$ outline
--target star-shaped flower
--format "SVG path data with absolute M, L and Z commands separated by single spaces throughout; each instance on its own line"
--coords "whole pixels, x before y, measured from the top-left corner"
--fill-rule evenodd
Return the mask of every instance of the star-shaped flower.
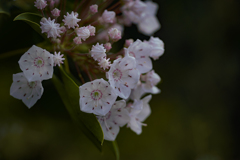
M 66 59 L 61 57 L 63 57 L 63 53 L 61 56 L 61 52 L 57 52 L 59 53 L 55 52 L 53 56 L 54 64 L 55 67 L 56 65 L 60 66 L 60 64 L 63 64 L 63 60 L 64 60 Z
M 106 57 L 106 50 L 103 45 L 102 43 L 100 46 L 98 42 L 95 46 L 93 44 L 91 51 L 90 50 L 91 56 L 92 56 L 94 60 L 101 60 L 101 58 Z
M 60 27 L 60 24 L 56 23 L 55 24 L 55 19 L 51 20 L 50 16 L 48 19 L 44 18 L 42 18 L 42 20 L 40 22 L 41 26 L 40 27 L 42 31 L 42 33 L 47 33 L 47 36 L 48 38 L 51 37 L 55 38 L 60 37 L 60 34 L 63 33 Z
M 81 22 L 81 19 L 76 18 L 78 17 L 78 13 L 77 12 L 73 12 L 73 10 L 70 15 L 67 11 L 67 15 L 68 16 L 64 15 L 63 23 L 64 22 L 67 27 L 68 25 L 68 28 L 73 28 L 74 30 L 75 26 L 78 27 L 80 26 L 77 24 L 80 20 Z

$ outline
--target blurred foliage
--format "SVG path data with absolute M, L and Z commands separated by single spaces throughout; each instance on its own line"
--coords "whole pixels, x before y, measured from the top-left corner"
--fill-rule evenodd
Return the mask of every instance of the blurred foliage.
M 159 60 L 154 62 L 155 71 L 162 77 L 162 83 L 158 85 L 162 93 L 154 96 L 151 102 L 152 114 L 145 122 L 149 125 L 143 128 L 143 132 L 139 137 L 126 127 L 122 128 L 117 138 L 122 160 L 134 159 L 143 160 L 149 159 L 158 160 L 236 160 L 240 159 L 239 152 L 240 135 L 239 106 L 238 98 L 240 74 L 239 67 L 240 57 L 240 33 L 239 0 L 224 0 L 220 1 L 214 0 L 193 1 L 189 0 L 182 1 L 174 0 L 158 0 L 159 10 L 158 14 L 162 27 L 155 35 L 161 38 L 165 43 L 166 52 Z M 19 100 L 15 99 L 8 94 L 12 80 L 12 75 L 21 71 L 17 63 L 22 53 L 12 57 L 0 59 L 0 70 L 1 74 L 0 85 L 0 159 L 6 160 L 55 159 L 61 160 L 98 159 L 115 159 L 107 144 L 105 145 L 101 154 L 72 121 L 59 96 L 51 80 L 43 82 L 44 92 L 42 97 L 30 110 Z M 22 49 L 41 42 L 43 38 L 24 22 L 13 21 L 14 17 L 24 11 L 37 11 L 33 7 L 33 1 L 16 0 L 17 5 L 9 7 L 10 15 L 0 13 L 0 54 L 18 49 Z M 139 34 L 135 26 L 125 28 L 125 38 L 148 39 L 148 37 Z

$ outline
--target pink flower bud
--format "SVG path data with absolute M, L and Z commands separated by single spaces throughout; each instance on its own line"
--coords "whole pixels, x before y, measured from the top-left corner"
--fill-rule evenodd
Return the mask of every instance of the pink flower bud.
M 95 36 L 95 32 L 96 30 L 94 26 L 89 25 L 89 26 L 86 27 L 88 28 L 90 32 L 90 36 Z
M 56 8 L 51 11 L 51 12 L 54 17 L 56 17 L 60 16 L 60 10 Z
M 41 10 L 43 10 L 47 5 L 47 1 L 45 0 L 36 0 L 34 3 L 36 4 L 34 6 Z
M 110 37 L 113 41 L 119 41 L 117 40 L 121 39 L 121 31 L 120 31 L 116 28 L 111 28 L 108 32 L 108 33 Z
M 75 37 L 73 40 L 75 44 L 78 44 L 76 45 L 83 43 L 81 41 L 81 37 Z
M 107 43 L 105 44 L 104 45 L 104 46 L 107 52 L 112 48 L 112 47 L 111 43 Z
M 134 41 L 133 39 L 127 39 L 125 42 L 125 47 L 129 47 Z
M 90 11 L 93 15 L 94 14 L 98 12 L 98 5 L 96 3 L 95 5 L 91 5 L 90 7 Z
M 67 30 L 65 26 L 61 26 L 60 29 L 63 33 L 67 31 L 65 30 Z
M 82 28 L 77 28 L 76 31 L 77 35 L 83 39 L 84 41 L 90 36 L 90 32 L 88 28 L 89 27 L 80 27 Z
M 114 11 L 108 11 L 106 9 L 102 15 L 102 18 L 103 22 L 108 23 L 113 23 L 115 18 L 115 14 L 116 15 Z

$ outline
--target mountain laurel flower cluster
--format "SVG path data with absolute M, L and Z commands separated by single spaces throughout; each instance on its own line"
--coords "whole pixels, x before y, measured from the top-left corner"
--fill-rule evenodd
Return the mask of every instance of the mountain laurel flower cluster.
M 121 3 L 112 4 L 112 1 L 104 1 L 102 5 L 97 1 L 83 1 L 75 6 L 67 12 L 59 3 L 50 1 L 40 0 L 36 0 L 34 6 L 41 11 L 42 17 L 39 23 L 41 32 L 43 37 L 47 38 L 45 46 L 43 43 L 34 45 L 27 51 L 23 54 L 18 62 L 22 73 L 13 74 L 13 81 L 9 94 L 18 99 L 21 99 L 26 106 L 30 108 L 41 98 L 43 91 L 42 81 L 56 77 L 60 79 L 60 82 L 66 83 L 62 77 L 62 72 L 70 78 L 72 82 L 77 81 L 79 94 L 78 105 L 79 111 L 89 115 L 94 113 L 103 131 L 105 140 L 114 141 L 119 133 L 121 127 L 126 126 L 138 135 L 142 133 L 142 126 L 147 126 L 144 122 L 151 113 L 151 109 L 149 103 L 153 94 L 158 94 L 160 91 L 157 86 L 161 79 L 158 74 L 154 71 L 152 61 L 158 59 L 164 52 L 164 44 L 162 40 L 157 37 L 151 36 L 160 28 L 160 24 L 156 16 L 158 5 L 151 1 L 132 0 L 128 1 L 121 0 Z M 149 40 L 130 39 L 124 40 L 124 26 L 129 26 L 132 24 L 136 25 L 141 33 L 150 36 Z M 120 40 L 123 40 L 124 46 L 114 47 L 121 45 Z M 67 93 L 71 88 L 65 88 Z M 57 66 L 55 71 L 54 66 Z

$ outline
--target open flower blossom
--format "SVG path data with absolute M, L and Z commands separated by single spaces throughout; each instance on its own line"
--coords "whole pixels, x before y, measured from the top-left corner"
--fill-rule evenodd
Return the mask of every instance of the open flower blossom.
M 64 15 L 63 23 L 64 22 L 67 27 L 68 25 L 68 28 L 73 28 L 74 29 L 76 27 L 80 27 L 78 26 L 80 25 L 76 24 L 82 20 L 77 18 L 78 17 L 78 13 L 77 12 L 73 12 L 73 10 L 70 15 L 67 11 L 67 15 L 68 16 Z
M 136 60 L 137 65 L 137 69 L 138 69 L 140 73 L 145 73 L 151 70 L 152 68 L 152 62 L 150 58 L 149 59 L 149 55 L 151 51 L 151 49 L 148 44 L 143 42 L 139 40 L 137 40 L 129 46 L 127 50 L 128 50 L 130 56 L 133 56 Z
M 48 38 L 51 37 L 55 38 L 60 37 L 60 34 L 63 33 L 60 27 L 60 24 L 56 23 L 55 24 L 55 19 L 51 20 L 50 16 L 48 19 L 44 18 L 42 18 L 42 20 L 40 22 L 41 26 L 40 27 L 42 31 L 42 33 L 47 33 L 47 36 Z
M 116 101 L 113 105 L 110 111 L 104 116 L 97 116 L 97 118 L 102 128 L 104 135 L 104 139 L 106 140 L 113 141 L 115 140 L 117 135 L 119 132 L 119 127 L 121 127 L 128 123 L 128 122 L 130 119 L 128 112 L 125 108 L 126 104 L 127 103 L 123 100 L 119 100 L 121 101 Z
M 78 1 L 66 3 L 59 0 L 35 0 L 35 4 L 43 18 L 40 21 L 40 28 L 42 33 L 47 35 L 49 39 L 39 44 L 42 48 L 33 45 L 28 51 L 23 54 L 18 62 L 22 73 L 13 74 L 13 82 L 10 89 L 10 95 L 21 100 L 29 109 L 40 99 L 43 93 L 42 81 L 52 78 L 54 83 L 59 91 L 65 91 L 68 98 L 69 102 L 74 101 L 74 95 L 68 95 L 74 93 L 69 91 L 70 85 L 82 84 L 79 88 L 79 111 L 91 114 L 95 114 L 90 121 L 85 121 L 87 117 L 83 116 L 81 120 L 92 133 L 97 132 L 101 133 L 100 125 L 101 126 L 105 140 L 114 141 L 119 133 L 121 127 L 125 125 L 138 134 L 142 133 L 142 126 L 147 126 L 142 122 L 150 115 L 151 111 L 149 104 L 152 94 L 156 94 L 160 92 L 157 86 L 161 79 L 159 75 L 153 70 L 152 60 L 158 59 L 164 52 L 164 44 L 162 40 L 156 37 L 152 37 L 147 41 L 129 39 L 116 42 L 124 37 L 124 26 L 136 25 L 139 31 L 146 35 L 151 35 L 160 28 L 160 24 L 156 16 L 158 5 L 152 1 L 132 0 L 124 0 L 120 3 L 107 1 L 102 5 L 98 13 L 98 5 L 91 1 Z M 64 66 L 57 69 L 53 78 L 54 67 L 59 66 L 65 62 Z M 58 84 L 63 82 L 64 86 L 63 90 L 59 90 Z M 117 46 L 125 42 L 124 47 Z M 61 98 L 65 98 L 63 94 L 60 94 Z M 150 94 L 145 97 L 145 94 Z
M 98 42 L 95 46 L 93 45 L 91 50 L 90 53 L 94 60 L 99 60 L 104 57 L 106 57 L 106 50 L 103 45 L 102 43 L 100 46 Z
M 111 66 L 109 71 L 107 75 L 109 76 L 107 77 L 111 85 L 115 90 L 115 91 L 119 97 L 126 99 L 128 98 L 131 92 L 131 89 L 135 87 L 138 81 L 139 81 L 140 75 L 139 71 L 136 68 L 136 62 L 134 57 L 130 56 L 129 55 L 127 50 L 125 48 L 125 57 L 121 59 L 121 58 L 116 59 Z
M 109 68 L 110 67 L 110 63 L 112 63 L 108 61 L 111 59 L 108 58 L 107 60 L 104 56 L 104 58 L 101 58 L 98 64 L 99 64 L 100 67 L 104 69 L 104 70 Z
M 47 1 L 45 0 L 36 0 L 34 3 L 36 4 L 34 6 L 41 10 L 45 8 L 47 5 Z
M 121 39 L 121 31 L 120 31 L 116 28 L 111 28 L 108 32 L 109 36 L 112 40 L 116 42 L 117 41 L 120 39 Z
M 51 54 L 47 51 L 41 48 L 34 45 L 28 50 L 28 51 L 23 54 L 18 62 L 20 66 L 20 67 L 28 81 L 33 81 L 44 80 L 52 78 L 53 72 L 53 55 Z
M 109 11 L 105 10 L 103 13 L 101 18 L 104 23 L 113 23 L 115 18 L 115 14 L 116 15 L 114 11 Z
M 10 95 L 14 97 L 14 98 L 21 99 L 25 105 L 29 108 L 30 108 L 36 103 L 38 99 L 40 99 L 43 93 L 43 89 L 42 84 L 40 80 L 35 81 L 31 81 L 29 82 L 26 78 L 22 71 L 21 73 L 13 74 L 13 82 L 10 89 Z
M 117 97 L 117 96 L 114 91 L 114 89 L 110 86 L 108 82 L 102 79 L 96 79 L 96 80 L 89 82 L 86 83 L 79 87 L 80 93 L 80 109 L 84 112 L 91 113 L 95 113 L 93 114 L 104 116 L 109 112 Z
M 138 135 L 142 133 L 142 126 L 146 126 L 146 124 L 142 123 L 151 113 L 151 110 L 149 104 L 148 104 L 152 97 L 151 95 L 145 97 L 141 100 L 135 100 L 133 104 L 127 107 L 127 108 L 129 111 L 130 120 L 127 125 L 127 126 L 131 128 L 131 130 L 138 134 Z
M 55 67 L 56 65 L 60 66 L 60 64 L 63 64 L 63 60 L 64 60 L 66 59 L 61 57 L 63 57 L 63 53 L 62 55 L 61 52 L 57 52 L 59 53 L 55 52 L 53 56 L 54 64 Z
M 77 27 L 76 32 L 78 36 L 79 37 L 85 41 L 88 37 L 89 39 L 90 33 L 90 32 L 88 28 L 89 27 L 80 27 L 82 28 L 78 28 Z
M 159 58 L 164 52 L 164 44 L 162 40 L 157 37 L 151 37 L 149 41 L 147 42 L 149 43 L 151 47 L 151 51 L 150 56 L 151 57 L 155 60 Z

